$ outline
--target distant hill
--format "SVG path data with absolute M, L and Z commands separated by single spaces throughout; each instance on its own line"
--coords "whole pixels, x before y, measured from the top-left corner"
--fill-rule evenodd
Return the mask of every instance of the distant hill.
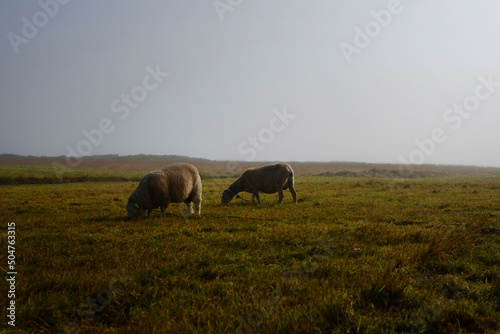
M 0 154 L 0 165 L 37 166 L 53 167 L 55 163 L 59 168 L 104 170 L 113 171 L 130 171 L 147 172 L 163 168 L 174 162 L 185 162 L 194 164 L 203 176 L 212 177 L 234 177 L 240 175 L 246 168 L 261 166 L 273 162 L 256 161 L 252 162 L 244 161 L 220 161 L 177 155 L 148 155 L 144 154 L 121 156 L 116 154 L 88 156 L 84 157 L 75 165 L 75 157 L 68 166 L 68 160 L 65 156 L 47 157 L 24 156 L 12 154 Z M 445 177 L 464 175 L 489 175 L 500 176 L 500 168 L 468 166 L 432 165 L 417 165 L 383 164 L 352 162 L 300 162 L 288 161 L 292 166 L 296 176 L 348 177 L 373 177 L 396 178 Z

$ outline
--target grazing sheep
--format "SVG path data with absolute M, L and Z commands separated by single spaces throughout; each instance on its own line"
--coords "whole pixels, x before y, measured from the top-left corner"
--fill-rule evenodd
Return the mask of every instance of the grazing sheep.
M 278 203 L 281 203 L 283 198 L 283 190 L 289 188 L 295 203 L 297 202 L 296 197 L 296 193 L 294 189 L 294 180 L 293 171 L 290 165 L 285 163 L 277 163 L 279 164 L 268 165 L 256 168 L 250 168 L 248 169 L 222 193 L 222 204 L 228 204 L 236 194 L 242 191 L 252 193 L 252 200 L 254 203 L 256 198 L 260 205 L 259 191 L 265 193 L 270 194 L 278 192 L 279 196 L 279 200 Z
M 135 191 L 131 194 L 125 207 L 129 218 L 143 217 L 147 213 L 147 217 L 150 217 L 151 211 L 157 207 L 161 207 L 162 217 L 165 217 L 165 210 L 170 203 L 179 203 L 183 202 L 187 204 L 189 214 L 193 213 L 192 202 L 195 206 L 196 214 L 200 215 L 202 195 L 202 185 L 200 176 L 198 170 L 192 164 L 177 163 L 160 170 L 151 172 L 143 177 Z

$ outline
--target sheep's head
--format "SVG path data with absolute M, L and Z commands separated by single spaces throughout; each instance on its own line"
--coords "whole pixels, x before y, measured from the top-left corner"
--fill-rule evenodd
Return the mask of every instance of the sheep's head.
M 224 190 L 222 194 L 222 200 L 221 204 L 225 205 L 229 204 L 229 203 L 235 195 L 229 188 L 225 190 Z
M 142 217 L 146 215 L 146 211 L 144 208 L 140 207 L 138 203 L 134 202 L 128 201 L 125 207 L 127 211 L 128 217 L 129 218 L 137 218 Z

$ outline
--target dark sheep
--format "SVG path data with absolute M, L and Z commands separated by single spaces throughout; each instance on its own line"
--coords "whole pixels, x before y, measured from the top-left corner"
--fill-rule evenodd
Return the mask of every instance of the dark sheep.
M 244 171 L 242 175 L 227 188 L 222 194 L 222 204 L 228 204 L 236 194 L 242 191 L 252 193 L 252 200 L 254 203 L 256 198 L 259 204 L 261 203 L 259 193 L 260 192 L 270 194 L 278 192 L 279 196 L 279 200 L 278 203 L 281 203 L 283 198 L 283 190 L 289 189 L 293 197 L 293 201 L 297 203 L 296 194 L 294 187 L 294 176 L 293 171 L 290 165 L 285 163 L 276 163 L 278 164 L 268 165 L 256 168 L 251 168 Z

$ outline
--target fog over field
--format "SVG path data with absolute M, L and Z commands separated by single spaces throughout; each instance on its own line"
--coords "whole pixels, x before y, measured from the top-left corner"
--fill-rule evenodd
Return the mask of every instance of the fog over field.
M 198 1 L 95 1 L 38 0 L 0 2 L 0 153 L 42 156 L 80 156 L 110 154 L 172 154 L 216 160 L 269 161 L 348 161 L 373 163 L 450 164 L 500 167 L 498 151 L 500 140 L 500 39 L 499 2 L 492 0 L 477 2 L 463 0 L 423 1 L 398 0 L 368 1 L 239 1 L 220 0 Z

